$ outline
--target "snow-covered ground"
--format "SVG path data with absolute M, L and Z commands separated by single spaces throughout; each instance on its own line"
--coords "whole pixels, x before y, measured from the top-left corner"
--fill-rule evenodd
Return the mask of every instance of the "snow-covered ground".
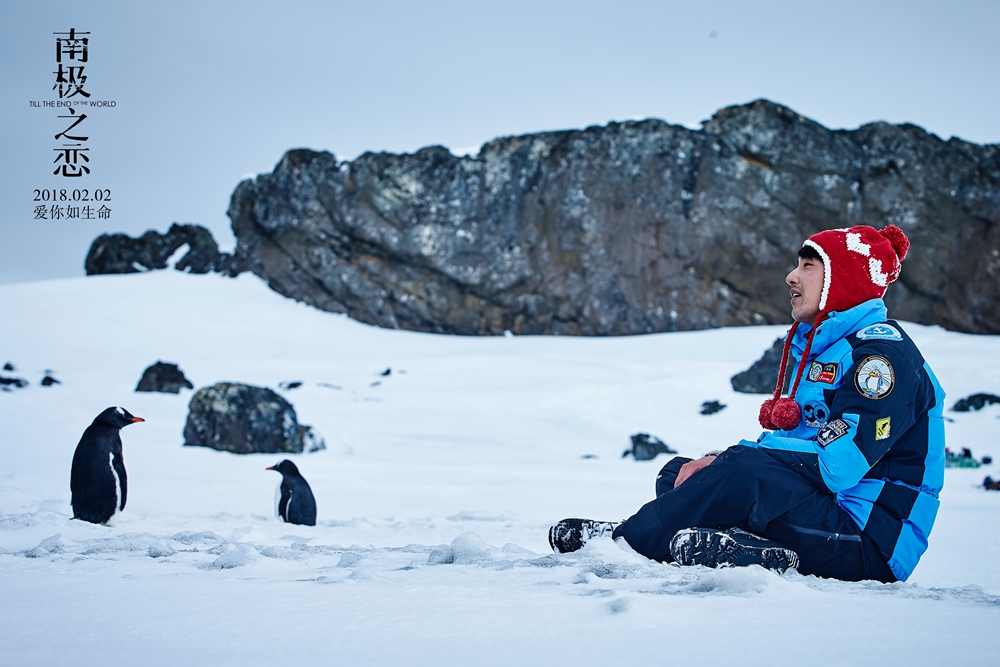
M 0 663 L 6 665 L 228 665 L 589 665 L 994 664 L 1000 650 L 1000 494 L 978 486 L 999 468 L 948 469 L 941 509 L 928 551 L 907 584 L 845 583 L 755 568 L 714 570 L 653 563 L 606 540 L 594 540 L 578 554 L 552 555 L 545 540 L 548 524 L 570 515 L 619 520 L 652 498 L 654 476 L 667 457 L 644 463 L 621 458 L 630 434 L 648 431 L 689 457 L 758 435 L 756 416 L 761 397 L 733 393 L 728 378 L 752 364 L 783 330 L 776 326 L 615 338 L 515 337 L 469 338 L 380 330 L 279 297 L 250 274 L 233 279 L 165 271 L 0 286 L 0 363 L 11 360 L 32 386 L 0 395 Z M 317 527 L 283 525 L 273 514 L 276 455 L 240 456 L 181 445 L 190 391 L 178 395 L 133 392 L 143 369 L 158 360 L 177 363 L 197 387 L 229 380 L 276 388 L 281 381 L 303 381 L 301 388 L 281 392 L 326 439 L 327 450 L 291 457 L 311 484 L 319 505 Z M 128 506 L 112 528 L 70 520 L 68 468 L 81 432 L 101 410 L 119 404 L 147 421 L 122 430 L 129 481 Z M 1000 339 L 908 325 L 953 402 L 974 392 L 1000 390 Z M 947 413 L 949 446 L 998 456 L 999 404 L 977 413 Z M 729 406 L 711 417 L 698 414 L 706 399 Z M 45 388 L 37 383 L 48 368 L 62 384 Z

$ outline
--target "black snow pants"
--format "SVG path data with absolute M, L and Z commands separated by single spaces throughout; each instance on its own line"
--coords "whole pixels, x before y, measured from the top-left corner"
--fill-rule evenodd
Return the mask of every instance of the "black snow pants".
M 798 572 L 849 581 L 872 580 L 891 582 L 897 580 L 876 546 L 849 515 L 838 506 L 832 493 L 817 488 L 804 477 L 760 449 L 744 446 L 734 446 L 724 451 L 711 464 L 695 473 L 676 489 L 673 485 L 680 467 L 691 459 L 676 457 L 664 466 L 656 482 L 656 498 L 615 529 L 614 538 L 623 537 L 634 550 L 651 559 L 670 563 L 669 542 L 676 532 L 684 528 L 699 527 L 724 529 L 738 527 L 774 541 L 798 553 L 800 560 Z

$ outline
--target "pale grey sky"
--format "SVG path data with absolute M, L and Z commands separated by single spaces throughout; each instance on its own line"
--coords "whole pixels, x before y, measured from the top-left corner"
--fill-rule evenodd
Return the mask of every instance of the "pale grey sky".
M 91 239 L 103 232 L 165 230 L 174 220 L 208 226 L 226 250 L 234 244 L 225 210 L 234 187 L 246 175 L 270 171 L 286 150 L 301 147 L 330 151 L 344 159 L 369 151 L 409 152 L 434 143 L 464 149 L 503 135 L 582 127 L 635 117 L 655 117 L 695 127 L 721 107 L 766 97 L 832 128 L 855 128 L 870 121 L 912 122 L 946 139 L 954 135 L 977 143 L 1000 143 L 1000 2 L 723 0 L 702 2 L 471 2 L 191 2 L 152 3 L 37 1 L 0 4 L 0 128 L 4 147 L 0 173 L 0 283 L 80 275 Z M 86 89 L 94 100 L 115 101 L 115 109 L 86 108 L 91 174 L 78 179 L 53 176 L 54 134 L 67 127 L 60 110 L 30 107 L 30 101 L 54 100 L 55 31 L 90 31 Z M 34 220 L 34 188 L 111 189 L 109 220 Z

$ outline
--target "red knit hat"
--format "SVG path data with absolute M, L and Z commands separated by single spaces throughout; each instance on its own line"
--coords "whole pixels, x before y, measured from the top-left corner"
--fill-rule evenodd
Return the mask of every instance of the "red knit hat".
M 810 237 L 802 244 L 815 249 L 824 263 L 824 281 L 816 324 L 807 335 L 807 342 L 788 398 L 779 398 L 783 384 L 790 344 L 799 323 L 795 322 L 786 339 L 776 388 L 772 397 L 761 406 L 759 421 L 765 429 L 789 430 L 796 427 L 800 420 L 800 409 L 794 397 L 809 356 L 814 335 L 829 312 L 847 310 L 871 299 L 883 297 L 888 285 L 898 277 L 909 247 L 909 240 L 899 227 L 890 225 L 881 230 L 866 226 L 822 231 Z
M 820 311 L 841 311 L 849 309 L 871 299 L 883 297 L 889 283 L 894 281 L 900 275 L 901 263 L 907 253 L 909 242 L 903 231 L 897 226 L 891 225 L 880 231 L 870 226 L 858 226 L 846 229 L 827 230 L 813 235 L 802 244 L 814 248 L 823 260 L 825 270 L 823 290 L 819 305 Z

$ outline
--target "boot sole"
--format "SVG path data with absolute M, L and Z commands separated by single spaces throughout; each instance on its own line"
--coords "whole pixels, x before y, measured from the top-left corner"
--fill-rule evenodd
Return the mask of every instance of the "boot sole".
M 568 519 L 554 525 L 549 528 L 548 535 L 548 540 L 553 552 L 561 554 L 574 552 L 580 549 L 584 546 L 584 542 L 582 538 L 583 529 L 582 520 Z M 579 526 L 569 522 L 580 522 Z
M 602 522 L 586 519 L 564 519 L 548 529 L 548 541 L 550 546 L 555 553 L 571 553 L 579 550 L 592 538 L 603 535 L 610 535 L 616 524 L 612 522 Z
M 683 529 L 674 536 L 669 545 L 671 554 L 680 565 L 701 565 L 714 568 L 724 565 L 744 566 L 756 564 L 768 569 L 781 573 L 788 569 L 798 569 L 799 557 L 794 551 L 781 547 L 761 547 L 744 545 L 725 533 L 717 530 L 697 529 Z

